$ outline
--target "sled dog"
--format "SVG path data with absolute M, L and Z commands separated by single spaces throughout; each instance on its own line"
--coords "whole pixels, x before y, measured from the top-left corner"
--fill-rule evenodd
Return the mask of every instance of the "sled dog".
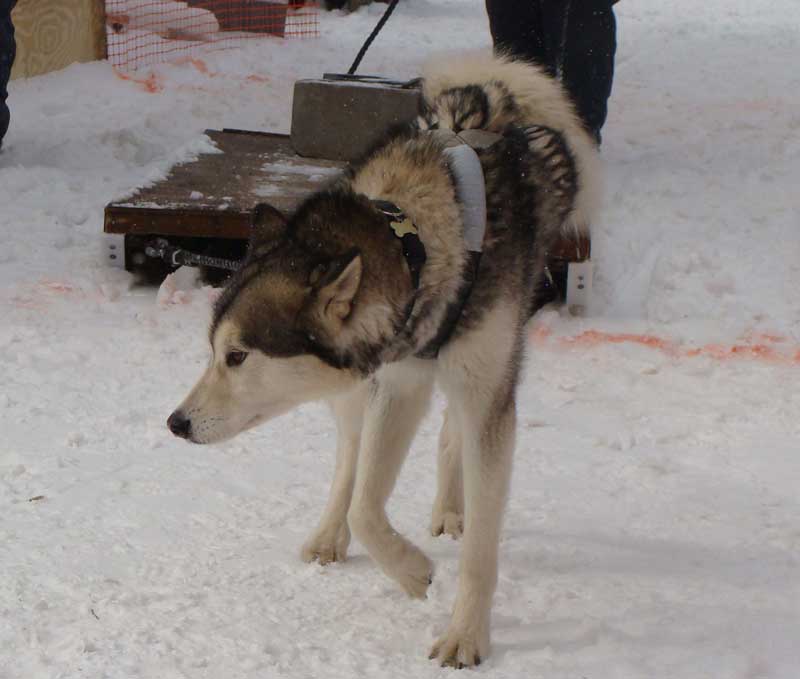
M 424 105 L 417 123 L 391 133 L 385 141 L 287 217 L 263 204 L 256 209 L 248 255 L 215 304 L 210 331 L 212 359 L 201 379 L 167 421 L 172 433 L 197 444 L 223 441 L 314 399 L 330 402 L 338 432 L 337 459 L 330 497 L 320 523 L 301 551 L 304 560 L 344 561 L 352 532 L 384 572 L 412 597 L 424 597 L 435 570 L 428 556 L 394 529 L 384 509 L 416 430 L 428 407 L 434 383 L 443 391 L 448 403 L 439 443 L 438 484 L 431 525 L 433 534 L 464 535 L 459 580 L 452 620 L 429 656 L 456 668 L 477 665 L 489 653 L 491 605 L 497 578 L 498 541 L 511 473 L 516 421 L 515 395 L 525 346 L 525 330 L 548 251 L 563 229 L 585 229 L 596 211 L 599 179 L 594 142 L 581 125 L 559 85 L 534 66 L 486 53 L 436 62 L 424 72 Z M 466 243 L 461 192 L 440 136 L 430 131 L 445 128 L 457 133 L 475 129 L 498 133 L 492 145 L 477 150 L 485 183 L 486 227 L 478 253 Z

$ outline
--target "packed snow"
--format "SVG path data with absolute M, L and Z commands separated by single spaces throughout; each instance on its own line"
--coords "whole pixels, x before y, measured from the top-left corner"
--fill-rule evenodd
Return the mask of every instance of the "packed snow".
M 333 466 L 334 430 L 324 406 L 308 406 L 224 445 L 198 448 L 170 436 L 163 423 L 205 366 L 211 291 L 186 271 L 156 290 L 107 265 L 101 247 L 103 206 L 164 175 L 170 164 L 209 149 L 203 129 L 223 127 L 288 131 L 292 81 L 346 67 L 385 6 L 376 4 L 353 14 L 322 15 L 318 41 L 261 40 L 198 60 L 121 75 L 104 63 L 75 65 L 57 73 L 11 83 L 12 123 L 0 159 L 0 678 L 12 679 L 449 677 L 454 673 L 427 660 L 427 649 L 446 624 L 455 595 L 459 544 L 428 535 L 440 401 L 422 428 L 388 509 L 394 524 L 433 557 L 437 571 L 426 601 L 409 601 L 354 542 L 347 563 L 324 567 L 299 561 L 300 546 L 322 511 Z M 800 674 L 800 294 L 800 71 L 797 67 L 800 14 L 796 1 L 676 0 L 670 3 L 620 2 L 617 72 L 602 153 L 608 174 L 606 210 L 594 229 L 595 288 L 593 305 L 584 319 L 547 309 L 531 325 L 529 358 L 521 391 L 515 473 L 501 548 L 501 571 L 493 618 L 493 653 L 475 676 L 515 679 L 796 679 Z M 368 54 L 361 71 L 408 77 L 436 50 L 490 45 L 483 3 L 460 0 L 404 0 Z

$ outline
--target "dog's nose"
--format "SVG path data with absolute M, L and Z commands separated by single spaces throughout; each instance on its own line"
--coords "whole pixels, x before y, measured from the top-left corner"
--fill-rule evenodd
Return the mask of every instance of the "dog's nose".
M 191 423 L 190 419 L 186 418 L 181 411 L 174 411 L 169 417 L 167 421 L 167 425 L 169 429 L 175 436 L 189 439 L 191 428 Z

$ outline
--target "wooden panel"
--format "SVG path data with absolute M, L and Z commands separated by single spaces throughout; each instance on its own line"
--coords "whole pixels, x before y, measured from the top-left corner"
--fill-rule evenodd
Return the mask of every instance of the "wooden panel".
M 283 37 L 285 32 L 288 4 L 284 3 L 272 3 L 259 0 L 185 0 L 190 7 L 202 8 L 212 12 L 216 16 L 222 31 L 244 31 L 258 33 L 266 33 Z M 292 5 L 299 4 L 292 0 Z
M 578 234 L 572 236 L 563 236 L 550 253 L 548 253 L 550 259 L 560 259 L 569 262 L 578 262 L 590 259 L 591 255 L 591 242 L 588 235 Z
M 104 232 L 109 233 L 132 235 L 159 235 L 235 239 L 247 239 L 250 233 L 251 211 L 228 210 L 220 212 L 214 212 L 207 208 L 187 209 L 172 209 L 141 207 L 134 205 L 120 205 L 111 203 L 105 208 Z
M 61 69 L 76 61 L 90 61 L 105 58 L 106 54 L 104 0 L 19 0 L 12 16 L 16 31 L 17 53 L 11 77 L 28 77 Z
M 219 238 L 248 238 L 251 210 L 260 202 L 268 203 L 285 214 L 293 212 L 302 200 L 335 176 L 343 166 L 341 162 L 303 158 L 294 154 L 288 136 L 232 130 L 207 130 L 208 134 L 222 153 L 204 153 L 196 160 L 173 167 L 167 178 L 135 193 L 129 198 L 111 203 L 106 207 L 104 229 L 106 233 L 129 234 L 149 234 Z

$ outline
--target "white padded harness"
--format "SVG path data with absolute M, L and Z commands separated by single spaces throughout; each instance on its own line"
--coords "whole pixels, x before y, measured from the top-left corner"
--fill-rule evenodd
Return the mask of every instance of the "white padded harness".
M 448 164 L 456 180 L 456 188 L 461 208 L 464 231 L 464 239 L 468 252 L 481 252 L 487 224 L 485 180 L 480 161 L 475 149 L 490 148 L 502 135 L 482 130 L 465 130 L 458 134 L 450 130 L 434 130 L 433 134 L 444 143 Z

